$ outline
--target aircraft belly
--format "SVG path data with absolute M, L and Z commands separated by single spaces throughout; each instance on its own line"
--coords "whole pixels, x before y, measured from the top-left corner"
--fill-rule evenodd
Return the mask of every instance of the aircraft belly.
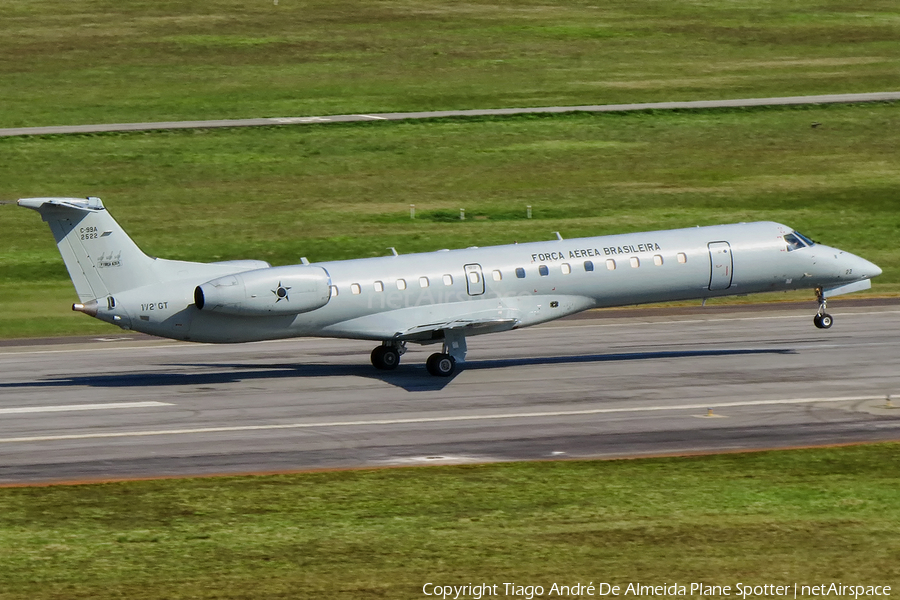
M 189 341 L 216 343 L 233 343 L 279 339 L 309 335 L 306 331 L 292 328 L 292 324 L 295 319 L 295 315 L 282 315 L 262 317 L 238 317 L 231 315 L 203 312 L 192 308 L 193 316 L 190 327 Z

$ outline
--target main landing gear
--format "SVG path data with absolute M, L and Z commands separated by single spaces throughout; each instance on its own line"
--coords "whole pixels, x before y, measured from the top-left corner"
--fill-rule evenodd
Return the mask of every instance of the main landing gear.
M 400 364 L 400 356 L 406 352 L 406 342 L 401 342 L 397 343 L 391 342 L 384 342 L 384 344 L 375 348 L 371 354 L 371 362 L 378 370 L 393 370 Z
M 467 350 L 465 338 L 462 334 L 452 330 L 443 330 L 444 335 L 442 352 L 433 354 L 427 359 L 426 368 L 431 375 L 441 377 L 449 377 L 455 372 L 457 364 L 464 362 Z M 386 341 L 381 345 L 375 348 L 371 354 L 372 365 L 381 370 L 394 370 L 399 364 L 400 358 L 406 351 L 406 342 Z
M 816 289 L 816 297 L 819 307 L 816 315 L 814 318 L 814 323 L 817 328 L 822 329 L 829 329 L 833 324 L 833 317 L 826 312 L 826 299 L 824 295 L 823 289 L 820 287 Z
M 426 368 L 431 375 L 441 377 L 450 377 L 455 372 L 457 363 L 463 363 L 467 352 L 467 347 L 465 337 L 463 333 L 457 330 L 443 330 L 444 338 L 443 343 L 442 352 L 433 354 L 429 357 L 426 363 Z
M 449 377 L 455 371 L 456 361 L 450 354 L 442 353 L 434 353 L 426 360 L 426 368 L 429 373 L 434 376 Z

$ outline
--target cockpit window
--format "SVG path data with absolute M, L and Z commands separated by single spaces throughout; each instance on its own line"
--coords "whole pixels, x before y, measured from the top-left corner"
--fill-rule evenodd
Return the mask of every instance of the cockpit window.
M 784 235 L 784 241 L 786 242 L 789 252 L 795 250 L 805 247 L 804 243 L 792 233 Z
M 808 245 L 806 246 L 811 246 L 815 245 L 815 242 L 811 240 L 811 239 L 796 231 L 792 233 Z
M 794 232 L 784 235 L 784 241 L 786 242 L 788 251 L 794 251 L 805 247 L 814 245 L 814 242 L 813 242 L 798 232 L 794 231 Z

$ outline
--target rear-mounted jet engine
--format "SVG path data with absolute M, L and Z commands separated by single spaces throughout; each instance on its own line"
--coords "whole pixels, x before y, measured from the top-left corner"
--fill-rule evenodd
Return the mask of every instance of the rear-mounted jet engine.
M 197 286 L 194 292 L 195 305 L 201 310 L 235 315 L 254 316 L 287 315 L 305 313 L 322 307 L 328 302 L 330 293 L 330 277 L 324 268 L 308 266 L 286 266 L 249 271 L 221 277 Z

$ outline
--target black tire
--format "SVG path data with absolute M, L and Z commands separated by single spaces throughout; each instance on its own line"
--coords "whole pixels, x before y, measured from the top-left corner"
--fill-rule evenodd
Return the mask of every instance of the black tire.
M 430 355 L 426 361 L 426 369 L 428 373 L 434 376 L 437 376 L 436 366 L 435 363 L 437 359 L 441 356 L 438 352 L 434 354 Z
M 824 329 L 828 329 L 832 327 L 833 323 L 833 317 L 828 314 L 823 314 L 819 320 L 820 328 Z
M 371 360 L 374 367 L 380 370 L 393 370 L 399 365 L 400 359 L 399 353 L 395 348 L 388 346 L 378 346 L 371 352 Z
M 441 353 L 435 353 L 430 356 L 426 363 L 426 368 L 431 375 L 442 377 L 448 377 L 454 374 L 456 362 L 450 355 Z
M 817 328 L 822 329 L 823 327 L 821 319 L 821 315 L 818 315 L 818 314 L 814 316 L 814 324 Z

